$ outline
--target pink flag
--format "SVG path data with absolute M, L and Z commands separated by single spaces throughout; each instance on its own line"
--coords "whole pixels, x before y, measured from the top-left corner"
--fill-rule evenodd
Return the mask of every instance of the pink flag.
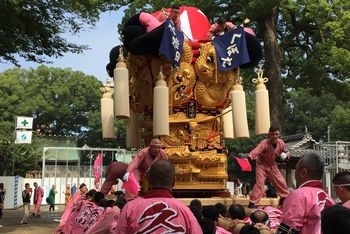
M 129 176 L 127 181 L 123 182 L 122 189 L 124 189 L 128 192 L 132 193 L 133 194 L 138 194 L 138 193 L 140 186 L 136 179 L 135 178 L 134 174 L 132 171 Z
M 99 187 L 98 184 L 100 182 L 101 176 L 102 172 L 101 174 L 101 169 L 102 165 L 103 157 L 101 153 L 99 153 L 95 159 L 93 167 L 93 170 L 95 179 L 94 183 L 96 188 Z
M 241 167 L 242 171 L 247 172 L 252 171 L 252 168 L 247 158 L 245 158 L 235 157 L 236 160 L 240 167 Z

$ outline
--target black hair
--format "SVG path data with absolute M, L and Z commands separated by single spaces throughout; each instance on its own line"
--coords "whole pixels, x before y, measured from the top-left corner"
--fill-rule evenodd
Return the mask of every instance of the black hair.
M 202 230 L 203 234 L 215 234 L 216 232 L 216 226 L 213 220 L 209 218 L 204 218 L 200 220 L 199 219 L 199 223 Z
M 321 225 L 322 233 L 325 234 L 343 233 L 347 233 L 349 232 L 350 222 L 350 209 L 340 205 L 335 205 L 325 208 L 321 213 Z
M 95 195 L 97 191 L 94 189 L 92 189 L 88 191 L 85 195 L 86 197 L 90 197 L 91 198 L 95 196 L 93 195 Z
M 87 185 L 84 183 L 82 183 L 79 187 L 79 189 L 81 189 Z
M 177 4 L 172 4 L 171 7 L 171 9 L 175 9 L 179 10 L 180 8 L 181 7 Z
M 110 200 L 107 200 L 104 207 L 106 208 L 109 207 L 113 207 L 115 205 L 115 201 L 112 199 L 108 199 Z
M 189 206 L 189 208 L 192 212 L 195 217 L 196 217 L 197 221 L 200 221 L 203 217 L 202 211 L 200 207 L 196 206 Z
M 266 223 L 269 219 L 269 217 L 267 213 L 265 211 L 261 210 L 257 210 L 253 211 L 250 215 L 250 218 L 253 224 L 259 223 L 266 224 Z
M 277 126 L 272 126 L 274 125 L 270 126 L 269 131 L 270 132 L 280 131 L 280 128 Z
M 223 17 L 221 17 L 217 19 L 216 23 L 220 25 L 222 25 L 226 24 L 227 20 Z
M 206 205 L 208 206 L 203 206 L 203 211 L 202 211 L 204 219 L 205 218 L 209 218 L 213 220 L 214 221 L 218 221 L 219 216 L 219 212 L 215 206 L 213 205 Z
M 122 196 L 121 196 L 117 198 L 115 204 L 119 209 L 122 209 L 125 205 L 127 203 L 126 199 Z
M 220 215 L 224 217 L 228 216 L 227 215 L 227 209 L 225 205 L 223 203 L 219 202 L 214 205 L 217 209 L 218 210 Z
M 203 208 L 201 201 L 197 199 L 193 199 L 193 201 L 192 199 L 189 206 L 191 207 L 194 206 L 200 208 L 201 212 Z
M 245 210 L 243 206 L 239 204 L 232 204 L 229 208 L 229 214 L 232 220 L 233 219 L 238 219 L 242 220 L 246 217 Z
M 100 202 L 103 198 L 104 200 L 105 195 L 101 192 L 96 192 L 93 197 L 93 200 L 98 204 L 100 204 Z M 104 202 L 103 200 L 102 203 Z M 104 207 L 104 204 L 103 205 Z
M 310 179 L 321 180 L 323 176 L 324 172 L 324 162 L 318 154 L 314 153 L 304 155 L 302 158 L 300 158 L 298 162 L 301 168 L 306 168 L 308 171 L 310 178 Z
M 252 225 L 248 224 L 247 224 L 243 226 L 240 231 L 239 234 L 260 234 L 260 230 Z
M 349 184 L 350 184 L 350 172 L 348 171 L 342 171 L 338 173 L 333 177 L 332 182 L 334 185 Z M 345 185 L 347 186 L 341 186 L 343 187 L 347 190 L 350 191 L 350 185 Z

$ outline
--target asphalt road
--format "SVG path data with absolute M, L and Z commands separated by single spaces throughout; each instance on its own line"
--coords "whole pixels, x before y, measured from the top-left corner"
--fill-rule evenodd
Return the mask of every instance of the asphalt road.
M 23 214 L 23 208 L 21 207 L 15 210 L 4 210 L 3 216 L 0 220 L 0 233 L 19 234 L 53 234 L 56 227 L 58 226 L 61 213 L 64 206 L 60 205 L 57 206 L 58 210 L 53 214 L 49 215 L 48 210 L 49 206 L 45 205 L 40 208 L 42 213 L 40 218 L 32 216 L 33 206 L 31 206 L 31 211 L 29 219 L 28 224 L 24 225 L 25 224 L 20 224 Z

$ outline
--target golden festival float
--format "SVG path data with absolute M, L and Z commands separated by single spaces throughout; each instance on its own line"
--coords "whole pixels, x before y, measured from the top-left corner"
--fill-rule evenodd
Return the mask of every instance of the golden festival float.
M 225 191 L 227 187 L 227 152 L 224 145 L 224 138 L 234 138 L 249 137 L 245 96 L 242 79 L 239 74 L 240 69 L 256 67 L 262 56 L 260 44 L 255 37 L 244 32 L 246 41 L 248 37 L 255 43 L 247 43 L 251 63 L 223 71 L 219 69 L 219 58 L 215 47 L 214 40 L 189 40 L 186 36 L 181 44 L 181 54 L 177 66 L 164 56 L 154 53 L 134 53 L 122 46 L 113 49 L 118 55 L 115 67 L 111 72 L 114 79 L 114 84 L 107 83 L 103 89 L 103 97 L 101 101 L 101 107 L 103 138 L 115 138 L 113 118 L 124 118 L 127 125 L 127 148 L 140 148 L 147 145 L 153 137 L 158 137 L 163 142 L 166 152 L 176 168 L 176 181 L 174 191 Z M 267 133 L 270 124 L 268 92 L 264 84 L 267 80 L 260 67 L 257 71 L 258 77 L 252 80 L 256 84 L 255 99 L 256 114 L 255 133 L 260 134 Z M 210 26 L 209 21 L 201 26 L 207 32 Z M 180 14 L 186 10 L 180 8 Z M 143 43 L 143 47 L 149 46 Z

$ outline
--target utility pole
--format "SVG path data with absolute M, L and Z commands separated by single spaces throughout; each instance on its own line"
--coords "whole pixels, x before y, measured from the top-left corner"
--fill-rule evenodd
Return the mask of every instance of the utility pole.
M 330 141 L 330 137 L 331 127 L 332 126 L 328 125 L 327 130 L 327 141 L 329 144 Z

